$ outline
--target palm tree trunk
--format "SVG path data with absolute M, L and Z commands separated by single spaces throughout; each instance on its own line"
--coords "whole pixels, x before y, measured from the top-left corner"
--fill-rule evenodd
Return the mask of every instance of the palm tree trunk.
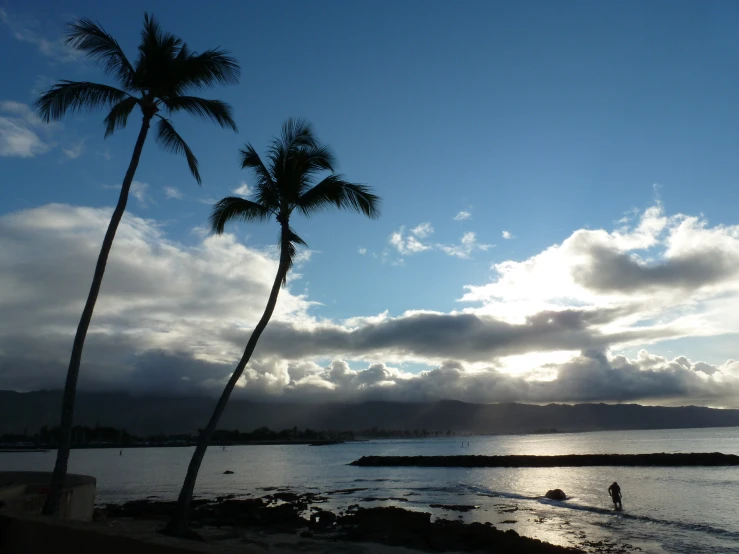
M 226 407 L 231 394 L 249 361 L 259 339 L 266 327 L 274 311 L 281 286 L 289 269 L 288 241 L 287 226 L 283 226 L 280 262 L 278 270 L 264 313 L 252 333 L 242 356 L 234 372 L 228 382 L 218 402 L 207 426 L 201 433 L 198 444 L 189 465 L 185 480 L 179 496 L 174 516 L 163 532 L 170 535 L 182 536 L 186 533 L 189 517 L 189 510 L 198 473 L 208 446 L 209 441 Z
M 141 129 L 136 142 L 131 160 L 122 185 L 118 201 L 108 226 L 98 258 L 92 282 L 76 333 L 66 379 L 62 407 L 57 457 L 48 494 L 42 511 L 42 515 L 54 515 L 58 513 L 61 494 L 67 470 L 71 444 L 76 388 L 84 344 L 102 282 L 108 258 L 116 232 L 125 210 L 131 186 L 148 132 L 152 115 L 144 114 Z

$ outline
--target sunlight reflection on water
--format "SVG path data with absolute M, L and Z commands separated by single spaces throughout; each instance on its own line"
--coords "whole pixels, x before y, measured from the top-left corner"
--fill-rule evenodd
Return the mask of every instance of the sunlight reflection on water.
M 583 533 L 589 538 L 609 538 L 636 544 L 651 552 L 739 552 L 739 524 L 735 499 L 739 486 L 739 472 L 734 468 L 380 468 L 347 466 L 362 455 L 555 454 L 669 452 L 719 452 L 739 454 L 739 428 L 616 432 L 374 441 L 321 447 L 297 446 L 247 446 L 210 449 L 200 473 L 196 494 L 208 497 L 230 493 L 265 494 L 258 488 L 271 486 L 286 487 L 296 491 L 362 488 L 367 490 L 335 495 L 329 506 L 338 509 L 371 497 L 407 498 L 407 502 L 391 501 L 371 502 L 366 505 L 400 505 L 457 519 L 459 514 L 428 509 L 431 503 L 480 505 L 479 509 L 462 515 L 464 521 L 490 521 L 502 528 L 515 528 L 519 533 L 561 544 L 579 544 Z M 97 477 L 99 502 L 117 502 L 151 496 L 169 500 L 177 497 L 193 448 L 142 448 L 125 450 L 121 457 L 115 449 L 73 450 L 70 460 L 70 471 Z M 0 470 L 52 470 L 55 453 L 0 453 Z M 615 479 L 621 484 L 624 495 L 624 514 L 613 514 L 606 488 Z M 559 504 L 538 498 L 551 488 L 562 488 L 571 498 Z M 234 470 L 234 475 L 223 475 L 224 470 Z M 516 524 L 501 524 L 507 520 L 515 520 Z

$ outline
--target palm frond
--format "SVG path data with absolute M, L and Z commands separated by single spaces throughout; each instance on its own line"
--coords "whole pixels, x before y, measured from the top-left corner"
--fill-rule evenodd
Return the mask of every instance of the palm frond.
M 106 127 L 105 137 L 112 135 L 116 129 L 121 129 L 126 127 L 128 117 L 133 109 L 140 101 L 134 97 L 128 97 L 116 104 L 111 110 L 104 120 Z
M 105 72 L 115 76 L 122 85 L 127 88 L 132 85 L 135 72 L 133 67 L 125 55 L 117 41 L 102 28 L 98 23 L 86 18 L 81 18 L 69 24 L 70 31 L 65 43 L 76 49 L 84 52 L 91 58 L 101 64 Z
M 182 39 L 170 33 L 163 31 L 157 19 L 152 15 L 145 13 L 144 24 L 141 34 L 141 41 L 138 47 L 139 55 L 135 65 L 136 71 L 133 87 L 145 93 L 157 94 L 162 91 L 169 92 L 173 78 L 172 73 L 172 63 L 178 54 L 183 43 Z
M 163 103 L 171 113 L 184 110 L 193 115 L 204 117 L 209 117 L 223 128 L 228 127 L 237 132 L 238 130 L 232 116 L 232 109 L 230 105 L 220 100 L 210 100 L 197 97 L 185 96 L 179 96 L 171 98 L 163 99 Z
M 238 197 L 225 197 L 215 204 L 210 216 L 210 220 L 212 231 L 217 234 L 222 234 L 227 223 L 233 220 L 238 220 L 247 222 L 254 221 L 262 221 L 268 219 L 273 212 L 267 207 L 261 204 Z
M 297 245 L 307 246 L 307 243 L 300 237 L 288 226 L 286 232 L 283 227 L 281 234 L 281 239 L 283 233 L 287 233 L 286 241 L 280 240 L 281 249 L 284 243 L 288 244 L 286 253 L 288 260 L 288 269 L 292 268 L 297 252 Z M 286 286 L 287 282 L 287 274 L 286 272 L 281 285 Z
M 77 82 L 62 80 L 41 94 L 34 105 L 41 118 L 46 122 L 60 119 L 69 111 L 73 112 L 85 109 L 91 110 L 99 107 L 112 106 L 129 97 L 128 93 L 111 86 L 88 82 Z
M 319 171 L 329 171 L 333 172 L 336 164 L 335 155 L 329 146 L 325 145 L 317 145 L 317 146 L 301 150 L 301 159 L 299 159 L 299 170 L 304 171 L 312 172 Z
M 202 184 L 198 168 L 198 161 L 187 144 L 175 130 L 171 123 L 168 119 L 161 117 L 158 123 L 158 132 L 157 141 L 167 150 L 177 154 L 185 154 L 190 171 L 195 178 L 198 184 Z
M 294 161 L 302 149 L 318 147 L 318 141 L 313 132 L 311 124 L 304 119 L 289 118 L 283 125 L 281 135 L 273 139 L 267 150 L 267 157 L 274 180 L 282 183 L 281 188 L 287 197 L 291 195 L 287 191 L 294 193 L 299 190 L 300 180 L 291 168 L 295 167 Z M 286 186 L 289 180 L 290 185 Z
M 334 167 L 336 163 L 334 155 L 331 149 L 326 145 L 316 145 L 318 146 L 307 148 L 300 148 L 295 150 L 288 164 L 288 168 L 294 175 L 288 180 L 292 183 L 291 190 L 291 196 L 293 201 L 312 186 L 315 174 L 326 171 L 334 172 Z
M 286 151 L 296 147 L 315 147 L 319 144 L 314 132 L 312 124 L 306 120 L 301 118 L 290 118 L 283 124 L 281 136 L 283 147 Z
M 342 175 L 330 175 L 298 198 L 295 207 L 308 216 L 315 212 L 333 207 L 349 209 L 356 211 L 374 219 L 379 217 L 379 208 L 380 200 L 378 196 L 372 193 L 370 187 L 360 184 L 355 184 L 347 182 Z
M 255 187 L 256 191 L 255 196 L 256 201 L 275 210 L 280 210 L 280 204 L 279 193 L 272 174 L 264 164 L 259 155 L 251 144 L 247 144 L 240 150 L 242 170 L 248 168 L 253 170 L 256 178 Z
M 144 18 L 144 26 L 141 33 L 141 42 L 139 46 L 139 51 L 143 53 L 152 55 L 153 58 L 156 54 L 165 55 L 171 59 L 175 57 L 183 42 L 182 39 L 170 33 L 163 31 L 157 19 L 151 14 L 145 13 Z
M 240 67 L 236 59 L 226 51 L 219 48 L 208 50 L 200 54 L 190 54 L 188 50 L 186 55 L 181 54 L 187 48 L 183 47 L 177 60 L 177 77 L 180 88 L 180 92 L 189 87 L 200 89 L 208 88 L 217 83 L 224 84 L 235 84 L 239 82 L 240 74 Z

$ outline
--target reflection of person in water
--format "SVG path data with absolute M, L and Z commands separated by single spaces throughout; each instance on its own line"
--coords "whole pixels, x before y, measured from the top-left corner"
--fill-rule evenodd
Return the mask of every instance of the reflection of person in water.
M 622 508 L 621 495 L 621 491 L 620 487 L 617 482 L 614 481 L 608 488 L 609 495 L 611 496 L 615 508 L 620 510 Z

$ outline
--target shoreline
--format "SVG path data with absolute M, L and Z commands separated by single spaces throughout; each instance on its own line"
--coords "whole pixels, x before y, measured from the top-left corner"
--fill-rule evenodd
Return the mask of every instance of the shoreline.
M 489 550 L 502 554 L 525 552 L 533 554 L 577 554 L 586 551 L 570 546 L 562 546 L 523 536 L 511 529 L 503 530 L 488 522 L 469 523 L 438 517 L 432 520 L 432 513 L 393 506 L 365 507 L 354 504 L 342 510 L 330 511 L 322 508 L 331 493 L 341 494 L 345 491 L 331 491 L 327 493 L 298 493 L 278 489 L 270 494 L 254 498 L 237 498 L 235 494 L 211 499 L 194 499 L 190 516 L 190 529 L 198 539 L 221 551 L 228 541 L 262 546 L 267 551 L 274 551 L 275 546 L 302 552 L 352 551 L 361 545 L 367 548 L 361 551 L 384 552 L 393 549 L 408 552 L 450 552 Z M 140 533 L 144 527 L 151 536 L 156 536 L 173 512 L 176 502 L 145 499 L 110 505 L 96 509 L 96 520 L 93 524 Z M 467 511 L 467 506 L 447 506 L 451 511 Z M 606 553 L 611 545 L 603 544 Z M 192 544 L 191 540 L 179 544 Z

